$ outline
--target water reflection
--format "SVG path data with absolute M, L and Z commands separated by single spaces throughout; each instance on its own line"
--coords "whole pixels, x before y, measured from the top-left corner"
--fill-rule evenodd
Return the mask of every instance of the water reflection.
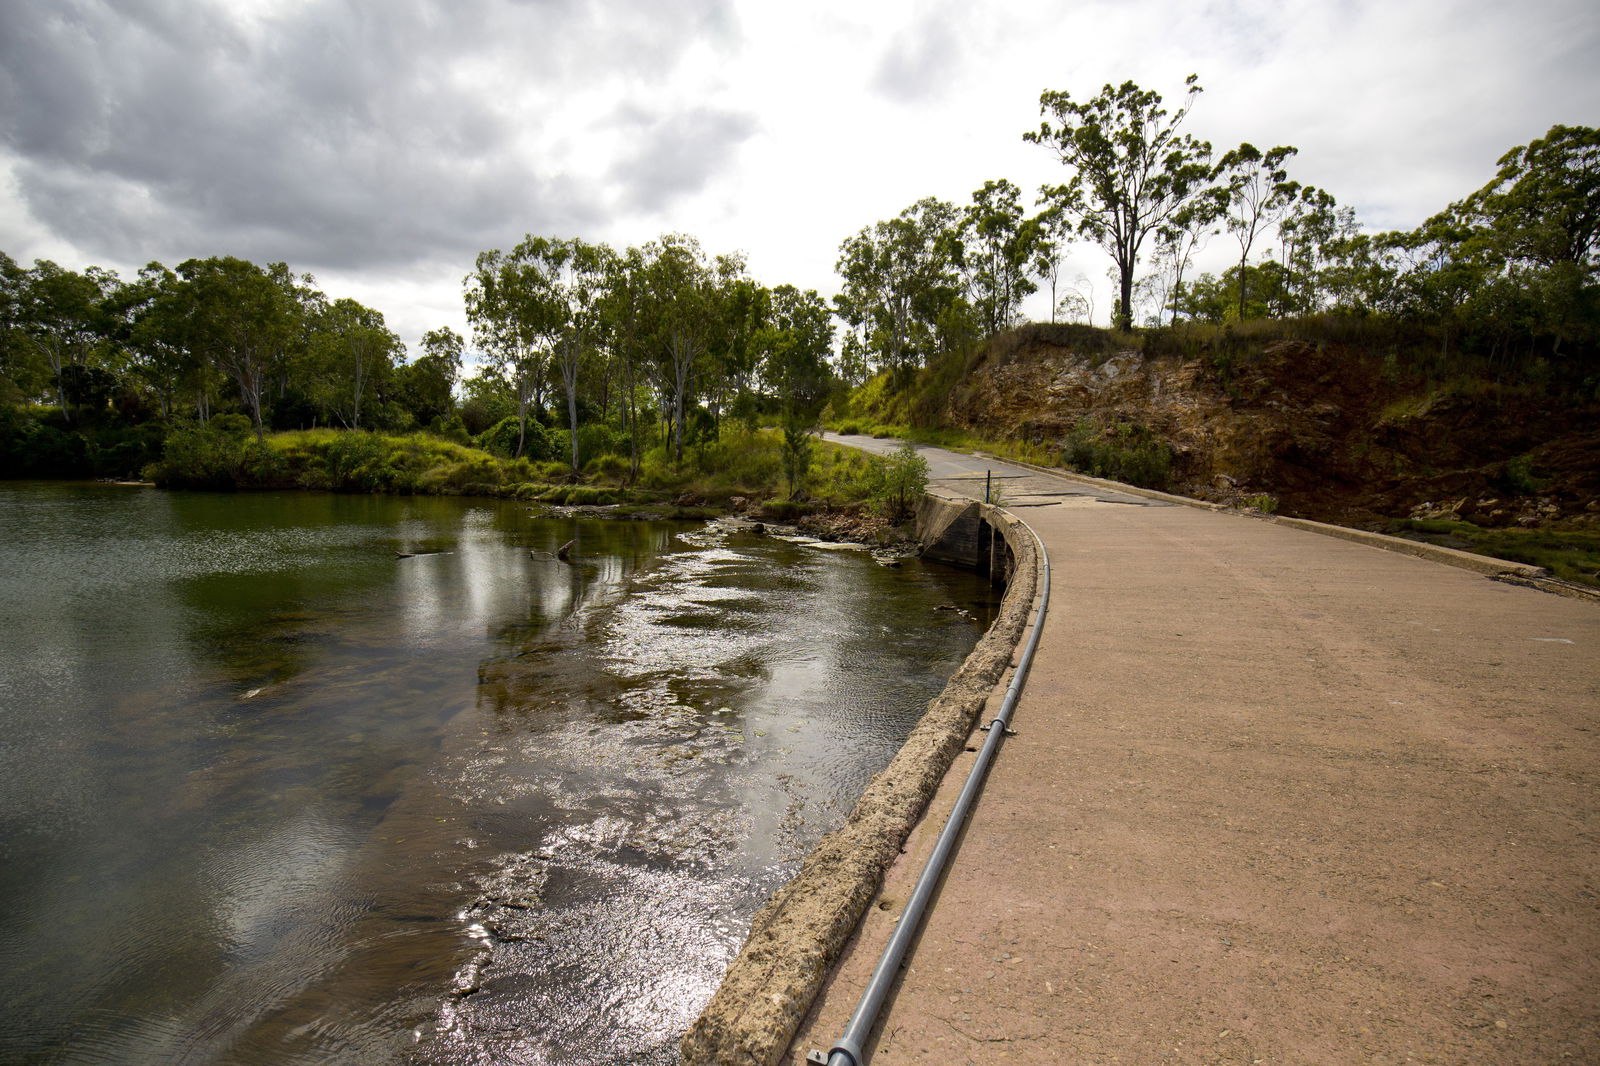
M 915 566 L 889 573 L 861 554 L 828 553 L 718 528 L 533 519 L 522 508 L 477 502 L 284 495 L 214 497 L 83 486 L 0 486 L 0 692 L 0 984 L 10 1011 L 0 1020 L 0 1060 L 75 1063 L 670 1062 L 673 1041 L 710 992 L 756 906 L 847 807 L 976 636 L 975 625 L 934 605 L 988 602 L 989 590 L 963 575 Z M 571 566 L 552 557 L 567 540 L 578 542 Z

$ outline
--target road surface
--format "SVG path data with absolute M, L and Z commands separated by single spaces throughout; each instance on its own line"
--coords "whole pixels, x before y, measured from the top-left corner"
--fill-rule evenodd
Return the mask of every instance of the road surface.
M 1036 662 L 1006 741 L 898 988 L 868 1049 L 871 1063 L 1504 1063 L 1600 1063 L 1600 606 L 1501 583 L 1465 570 L 1244 517 L 1115 493 L 937 449 L 923 449 L 937 488 L 981 497 L 983 470 L 1006 471 L 1005 498 L 1044 540 L 1054 567 L 1054 594 Z M 785 1060 L 827 1047 L 841 1033 L 970 763 L 959 758 Z M 843 437 L 843 442 L 887 450 L 896 442 Z

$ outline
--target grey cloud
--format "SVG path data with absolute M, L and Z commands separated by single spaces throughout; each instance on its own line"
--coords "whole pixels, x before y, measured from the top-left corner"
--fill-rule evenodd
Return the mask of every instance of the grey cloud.
M 942 95 L 950 81 L 959 56 L 956 34 L 945 17 L 936 14 L 910 26 L 897 35 L 886 47 L 873 78 L 873 88 L 899 103 L 917 103 Z
M 727 166 L 736 147 L 754 133 L 758 125 L 750 115 L 705 107 L 654 115 L 629 106 L 618 113 L 616 123 L 630 129 L 631 139 L 637 142 L 636 150 L 613 166 L 610 176 L 619 188 L 619 199 L 630 210 L 659 213 L 680 196 L 696 193 L 710 177 Z
M 115 4 L 93 0 L 22 0 L 11 3 L 0 39 L 0 128 L 23 199 L 34 217 L 93 256 L 139 262 L 156 255 L 235 254 L 303 267 L 344 269 L 463 259 L 529 230 L 581 232 L 605 218 L 605 190 L 580 185 L 525 158 L 517 140 L 537 115 L 504 114 L 501 85 L 473 81 L 481 64 L 508 62 L 519 85 L 535 87 L 557 106 L 567 86 L 668 75 L 691 42 L 731 35 L 725 0 L 665 5 L 646 0 L 601 4 L 562 0 L 393 0 L 377 6 L 321 0 L 255 26 L 238 22 L 224 7 L 162 0 Z M 700 145 L 709 159 L 725 158 L 728 141 L 742 138 L 737 117 L 701 110 L 654 121 L 663 138 Z M 652 178 L 620 173 L 624 198 L 659 210 L 707 173 L 668 152 L 670 163 Z

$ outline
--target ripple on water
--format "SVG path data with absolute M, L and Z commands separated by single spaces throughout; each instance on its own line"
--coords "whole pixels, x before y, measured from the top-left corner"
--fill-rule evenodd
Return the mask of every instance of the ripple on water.
M 934 604 L 979 595 L 972 582 L 913 564 L 889 573 L 858 552 L 832 552 L 731 530 L 529 519 L 517 506 L 307 496 L 216 498 L 93 492 L 58 495 L 69 531 L 51 542 L 42 513 L 27 518 L 38 537 L 0 543 L 0 605 L 28 618 L 0 655 L 0 680 L 19 683 L 35 711 L 9 718 L 0 789 L 0 885 L 19 906 L 0 917 L 7 1013 L 0 1021 L 0 1058 L 6 1061 L 265 1064 L 674 1062 L 674 1044 L 736 951 L 752 914 L 888 758 L 977 630 Z M 42 564 L 54 543 L 65 597 L 28 589 L 13 560 Z M 576 566 L 534 557 L 578 539 Z M 393 550 L 421 545 L 450 553 L 396 561 Z

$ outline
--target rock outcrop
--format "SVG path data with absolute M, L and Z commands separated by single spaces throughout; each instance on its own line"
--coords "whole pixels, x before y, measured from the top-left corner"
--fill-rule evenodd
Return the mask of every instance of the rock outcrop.
M 1433 384 L 1398 373 L 1382 354 L 1341 345 L 1287 339 L 1197 344 L 1195 350 L 1158 352 L 1106 349 L 1103 337 L 1080 328 L 1031 325 L 992 341 L 947 400 L 946 421 L 984 433 L 1063 449 L 1074 433 L 1105 432 L 1118 425 L 1141 427 L 1171 445 L 1170 489 L 1217 502 L 1237 505 L 1262 492 L 1275 497 L 1282 513 L 1360 525 L 1461 503 L 1504 524 L 1592 523 L 1600 503 L 1600 404 L 1554 401 L 1545 394 L 1480 381 Z

